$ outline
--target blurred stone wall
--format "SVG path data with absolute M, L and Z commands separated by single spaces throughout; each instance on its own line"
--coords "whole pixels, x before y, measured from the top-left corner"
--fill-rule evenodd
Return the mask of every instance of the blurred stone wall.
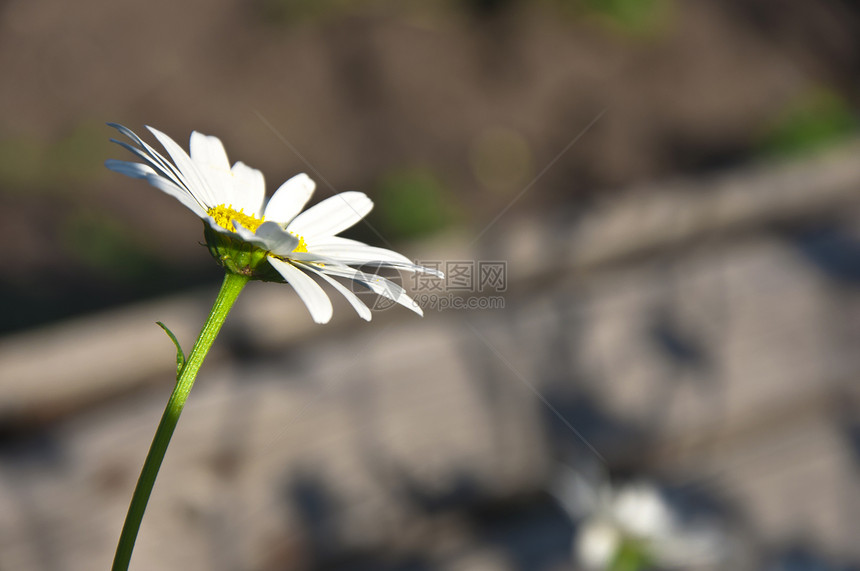
M 200 376 L 160 474 L 135 552 L 133 569 L 473 569 L 534 570 L 571 568 L 571 540 L 575 527 L 548 493 L 563 470 L 596 467 L 612 477 L 645 477 L 720 506 L 720 519 L 733 536 L 732 569 L 758 569 L 788 553 L 813 553 L 838 569 L 857 563 L 858 375 L 860 167 L 852 146 L 794 165 L 761 165 L 698 181 L 679 180 L 608 199 L 583 220 L 557 210 L 532 217 L 513 216 L 486 230 L 490 240 L 474 242 L 472 230 L 403 248 L 426 262 L 506 261 L 503 309 L 436 311 L 427 297 L 423 320 L 397 308 L 378 312 L 370 325 L 358 322 L 340 302 L 332 326 L 314 327 L 290 288 L 265 283 L 249 285 Z M 188 345 L 215 292 L 207 290 L 0 339 L 0 568 L 26 571 L 107 569 L 140 466 L 167 396 L 173 363 L 171 344 L 151 322 L 163 319 Z M 439 295 L 448 299 L 487 296 L 448 285 Z

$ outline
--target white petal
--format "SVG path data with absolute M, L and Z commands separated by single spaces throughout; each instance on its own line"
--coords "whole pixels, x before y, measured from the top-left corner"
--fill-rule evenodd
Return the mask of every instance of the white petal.
M 153 186 L 172 196 L 181 202 L 185 206 L 201 218 L 207 217 L 208 215 L 201 205 L 190 195 L 186 189 L 177 186 L 168 180 L 153 173 L 152 175 L 146 177 L 146 180 Z
M 327 275 L 312 265 L 304 265 L 303 267 L 313 272 L 331 285 L 344 296 L 356 311 L 360 317 L 366 321 L 370 321 L 372 316 L 370 309 L 351 291 L 340 283 Z
M 292 260 L 305 263 L 311 263 L 331 265 L 340 267 L 341 266 L 348 266 L 349 264 L 338 258 L 330 256 L 325 256 L 315 252 L 291 252 L 285 256 Z
M 172 180 L 176 184 L 180 186 L 187 186 L 186 182 L 177 168 L 132 131 L 126 127 L 115 123 L 108 123 L 108 125 L 118 130 L 118 131 L 131 139 L 142 148 L 138 149 L 124 142 L 113 139 L 110 140 L 124 147 L 144 160 L 161 175 Z
M 239 235 L 241 239 L 262 249 L 267 250 L 269 245 L 268 241 L 265 238 L 257 236 L 253 231 L 243 226 L 237 221 L 234 219 L 232 222 L 235 229 L 234 233 Z M 216 225 L 215 230 L 219 229 L 221 227 Z
M 152 127 L 147 126 L 165 149 L 173 160 L 176 167 L 184 177 L 187 187 L 195 196 L 207 209 L 219 205 L 213 193 L 204 180 L 197 167 L 185 151 L 174 141 L 167 135 Z
M 331 301 L 320 286 L 309 276 L 291 264 L 270 256 L 268 261 L 284 278 L 295 290 L 308 309 L 314 321 L 321 324 L 327 323 L 331 319 L 333 311 Z
M 109 169 L 133 178 L 139 178 L 144 179 L 152 185 L 178 200 L 185 206 L 201 218 L 206 216 L 206 213 L 189 192 L 184 188 L 178 186 L 170 180 L 157 174 L 155 170 L 144 164 L 121 161 L 110 159 L 105 162 L 105 166 Z
M 340 266 L 344 265 L 338 260 L 324 256 L 311 252 L 294 252 L 296 251 L 285 254 L 280 255 L 291 260 L 299 262 L 317 264 L 323 264 L 335 266 Z
M 277 255 L 284 256 L 290 255 L 299 243 L 299 241 L 296 237 L 282 229 L 279 224 L 269 221 L 265 222 L 259 226 L 255 232 L 243 226 L 237 220 L 233 220 L 233 225 L 236 233 L 245 241 Z M 209 218 L 214 225 L 214 219 Z
M 276 221 L 286 225 L 294 219 L 301 211 L 315 190 L 315 182 L 304 173 L 300 173 L 283 183 L 275 192 L 265 208 L 265 219 Z
M 191 133 L 190 142 L 190 157 L 197 165 L 207 165 L 226 172 L 230 172 L 230 166 L 224 146 L 220 139 L 214 136 L 208 136 L 202 133 L 195 131 Z
M 265 195 L 265 184 L 264 177 L 261 171 L 248 166 L 241 162 L 236 162 L 232 168 L 232 205 L 235 210 L 244 209 L 244 213 L 253 215 L 258 217 L 262 214 Z
M 299 215 L 288 225 L 287 229 L 307 239 L 313 239 L 317 237 L 333 235 L 350 227 L 363 218 L 372 209 L 373 203 L 364 193 L 352 191 L 341 193 L 322 201 Z
M 363 243 L 338 237 L 324 237 L 323 241 L 342 240 L 351 244 L 343 247 L 332 242 L 327 245 L 320 245 L 320 240 L 308 241 L 308 253 L 291 252 L 288 256 L 298 261 L 351 266 L 371 266 L 392 268 L 398 270 L 432 275 L 444 279 L 444 273 L 437 269 L 416 265 L 404 257 L 390 250 L 369 246 Z
M 415 267 L 414 263 L 404 256 L 391 250 L 370 246 L 361 242 L 337 236 L 327 236 L 314 239 L 306 240 L 308 250 L 328 256 L 340 259 L 351 259 L 350 264 L 360 264 L 378 262 L 394 262 L 411 267 Z
M 125 142 L 114 139 L 109 140 L 121 146 L 141 159 L 157 173 L 164 178 L 183 188 L 189 188 L 184 178 L 174 165 L 168 162 L 159 155 L 157 157 L 147 151 L 138 148 Z
M 190 138 L 190 156 L 213 194 L 212 199 L 218 204 L 228 204 L 233 197 L 232 175 L 228 158 L 222 142 L 216 137 L 193 131 Z
M 105 160 L 105 166 L 109 169 L 124 175 L 134 178 L 140 178 L 144 179 L 151 174 L 155 174 L 156 171 L 149 166 L 144 164 L 112 159 Z
M 257 238 L 262 239 L 265 243 L 265 249 L 277 255 L 288 255 L 298 246 L 299 242 L 298 238 L 286 231 L 277 223 L 273 221 L 267 221 L 259 226 L 255 234 Z
M 335 266 L 327 264 L 319 270 L 330 275 L 351 279 L 366 286 L 378 295 L 385 297 L 423 316 L 423 311 L 417 303 L 408 296 L 402 287 L 382 277 L 370 274 L 344 266 Z

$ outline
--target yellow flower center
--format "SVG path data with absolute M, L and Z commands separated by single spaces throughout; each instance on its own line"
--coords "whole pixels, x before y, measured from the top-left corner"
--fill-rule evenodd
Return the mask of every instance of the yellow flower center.
M 308 252 L 306 243 L 303 237 L 291 232 L 292 235 L 298 238 L 299 242 L 293 252 L 304 253 Z
M 265 221 L 264 216 L 258 219 L 256 216 L 244 213 L 242 208 L 238 211 L 234 210 L 232 206 L 222 205 L 210 208 L 207 212 L 215 221 L 218 225 L 232 232 L 236 231 L 233 225 L 234 220 L 249 230 L 253 232 Z
M 242 208 L 238 212 L 230 205 L 222 205 L 210 208 L 207 212 L 214 220 L 218 225 L 232 232 L 236 230 L 233 224 L 234 220 L 250 231 L 255 232 L 260 225 L 265 221 L 265 217 L 258 218 L 253 215 L 244 213 Z M 302 253 L 308 253 L 307 245 L 303 237 L 291 232 L 292 235 L 299 239 L 298 246 L 292 251 Z

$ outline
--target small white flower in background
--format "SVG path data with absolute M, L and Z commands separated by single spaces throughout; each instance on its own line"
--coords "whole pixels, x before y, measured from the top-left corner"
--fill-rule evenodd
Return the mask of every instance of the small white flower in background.
M 607 569 L 620 549 L 623 538 L 617 526 L 610 521 L 596 520 L 583 525 L 578 531 L 574 550 L 579 563 L 586 569 Z
M 611 504 L 612 515 L 615 520 L 623 523 L 629 532 L 642 538 L 653 538 L 666 536 L 671 534 L 673 525 L 673 515 L 669 507 L 655 486 L 643 481 L 636 481 L 616 489 Z
M 147 127 L 170 155 L 170 162 L 125 126 L 109 124 L 126 136 L 136 145 L 111 139 L 142 159 L 143 163 L 112 160 L 105 162 L 109 169 L 134 178 L 141 178 L 178 200 L 203 220 L 207 243 L 214 257 L 230 271 L 266 281 L 286 281 L 295 289 L 317 323 L 327 323 L 332 315 L 331 300 L 312 276 L 322 279 L 343 295 L 362 318 L 369 321 L 372 312 L 355 294 L 334 278 L 351 280 L 422 315 L 420 307 L 394 282 L 354 268 L 369 265 L 443 276 L 441 272 L 413 264 L 408 258 L 396 252 L 336 236 L 365 217 L 372 210 L 373 202 L 362 192 L 342 192 L 302 211 L 315 189 L 315 183 L 305 174 L 296 175 L 281 185 L 266 204 L 264 179 L 261 172 L 240 162 L 230 166 L 224 146 L 218 138 L 193 132 L 190 139 L 190 156 L 168 136 L 152 127 Z
M 577 524 L 577 532 L 573 547 L 573 555 L 578 564 L 589 570 L 609 570 L 616 566 L 623 550 L 627 549 L 625 567 L 636 561 L 649 562 L 648 569 L 655 565 L 662 569 L 721 569 L 728 553 L 727 538 L 716 519 L 701 519 L 683 523 L 679 515 L 665 499 L 656 486 L 646 481 L 636 481 L 615 487 L 607 482 L 591 481 L 575 470 L 566 467 L 551 490 L 563 508 Z

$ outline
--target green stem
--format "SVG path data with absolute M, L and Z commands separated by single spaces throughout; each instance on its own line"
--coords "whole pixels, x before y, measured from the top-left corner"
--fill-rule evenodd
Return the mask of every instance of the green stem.
M 232 272 L 227 272 L 216 300 L 193 348 L 178 376 L 176 385 L 171 395 L 157 429 L 134 492 L 119 541 L 111 571 L 127 571 L 134 546 L 144 513 L 167 448 L 199 369 L 223 324 L 230 310 L 249 278 Z

